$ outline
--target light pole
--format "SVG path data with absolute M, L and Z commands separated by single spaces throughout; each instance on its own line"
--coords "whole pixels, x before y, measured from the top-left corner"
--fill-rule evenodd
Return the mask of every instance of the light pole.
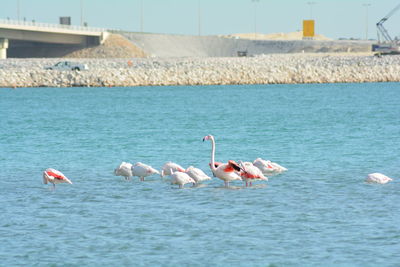
M 140 31 L 143 32 L 144 19 L 143 15 L 144 17 L 143 12 L 144 14 L 143 9 L 144 9 L 143 4 L 143 0 L 141 0 L 140 5 L 141 3 L 140 10 Z
M 372 5 L 368 3 L 364 3 L 363 5 L 365 8 L 366 13 L 365 24 L 366 35 L 365 39 L 368 40 L 368 7 Z
M 310 19 L 313 19 L 313 13 L 312 10 L 313 12 L 312 8 L 313 10 L 313 5 L 317 4 L 315 3 L 317 2 L 307 2 L 307 3 L 310 7 Z
M 20 18 L 20 0 L 17 0 L 17 19 L 19 22 Z
M 259 0 L 252 0 L 252 1 L 254 4 L 254 38 L 257 39 L 257 3 L 261 1 Z
M 84 22 L 83 15 L 84 17 L 83 12 L 83 3 L 84 5 L 83 1 L 85 0 L 80 0 L 80 17 L 81 23 L 80 23 L 82 27 L 84 24 Z
M 201 36 L 201 7 L 200 0 L 198 0 L 198 35 Z

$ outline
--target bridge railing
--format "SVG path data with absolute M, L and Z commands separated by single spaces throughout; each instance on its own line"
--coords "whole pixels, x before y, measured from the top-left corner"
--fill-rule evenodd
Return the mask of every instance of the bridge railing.
M 33 21 L 19 20 L 4 19 L 0 19 L 0 24 L 16 25 L 21 26 L 19 25 L 28 26 L 32 26 L 48 28 L 57 29 L 66 29 L 78 31 L 89 32 L 103 32 L 108 30 L 105 28 L 89 27 L 85 26 L 67 25 L 59 24 L 45 23 Z

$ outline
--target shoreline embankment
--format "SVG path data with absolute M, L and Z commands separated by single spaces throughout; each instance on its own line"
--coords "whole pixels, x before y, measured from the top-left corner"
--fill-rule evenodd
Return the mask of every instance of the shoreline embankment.
M 225 57 L 213 58 L 207 57 L 185 58 L 143 58 L 121 59 L 8 59 L 0 60 L 0 87 L 6 88 L 25 87 L 120 87 L 143 86 L 183 85 L 214 85 L 237 84 L 286 84 L 309 83 L 351 83 L 374 82 L 400 82 L 400 56 L 391 56 L 375 57 L 370 53 L 356 54 L 346 53 L 326 54 L 320 53 L 312 54 L 302 53 L 300 54 L 273 54 L 250 57 Z M 90 69 L 85 71 L 55 70 L 46 70 L 45 68 L 63 60 L 69 60 L 86 64 Z

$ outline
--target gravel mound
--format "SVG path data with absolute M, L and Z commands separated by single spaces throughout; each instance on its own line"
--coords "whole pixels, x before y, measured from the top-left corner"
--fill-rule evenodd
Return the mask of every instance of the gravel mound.
M 143 50 L 138 47 L 124 37 L 120 35 L 116 34 L 111 34 L 104 43 L 98 46 L 94 47 L 87 48 L 75 51 L 65 56 L 67 58 L 138 58 L 147 57 Z

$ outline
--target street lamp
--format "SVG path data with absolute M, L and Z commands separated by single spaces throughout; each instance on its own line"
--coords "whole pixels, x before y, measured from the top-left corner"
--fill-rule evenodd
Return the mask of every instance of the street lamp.
M 315 6 L 316 2 L 307 2 L 307 3 L 310 7 L 310 19 L 313 19 L 313 11 L 312 13 L 313 10 L 312 9 L 314 4 Z
M 368 40 L 368 7 L 372 5 L 368 3 L 364 3 L 363 5 L 365 8 L 366 14 L 365 23 L 366 31 L 366 35 L 365 39 Z
M 201 7 L 200 0 L 198 0 L 198 35 L 201 36 Z
M 17 0 L 17 19 L 19 22 L 20 18 L 20 0 Z
M 84 25 L 84 21 L 83 16 L 84 18 L 83 11 L 83 3 L 84 5 L 83 1 L 85 0 L 80 0 L 80 17 L 81 23 L 80 23 L 82 27 Z
M 259 1 L 261 0 L 251 0 L 254 4 L 254 38 L 257 39 L 257 3 L 261 2 Z
M 144 14 L 143 9 L 144 9 L 143 4 L 143 0 L 141 0 L 140 15 L 140 31 L 143 32 L 144 24 L 144 17 L 143 12 Z

